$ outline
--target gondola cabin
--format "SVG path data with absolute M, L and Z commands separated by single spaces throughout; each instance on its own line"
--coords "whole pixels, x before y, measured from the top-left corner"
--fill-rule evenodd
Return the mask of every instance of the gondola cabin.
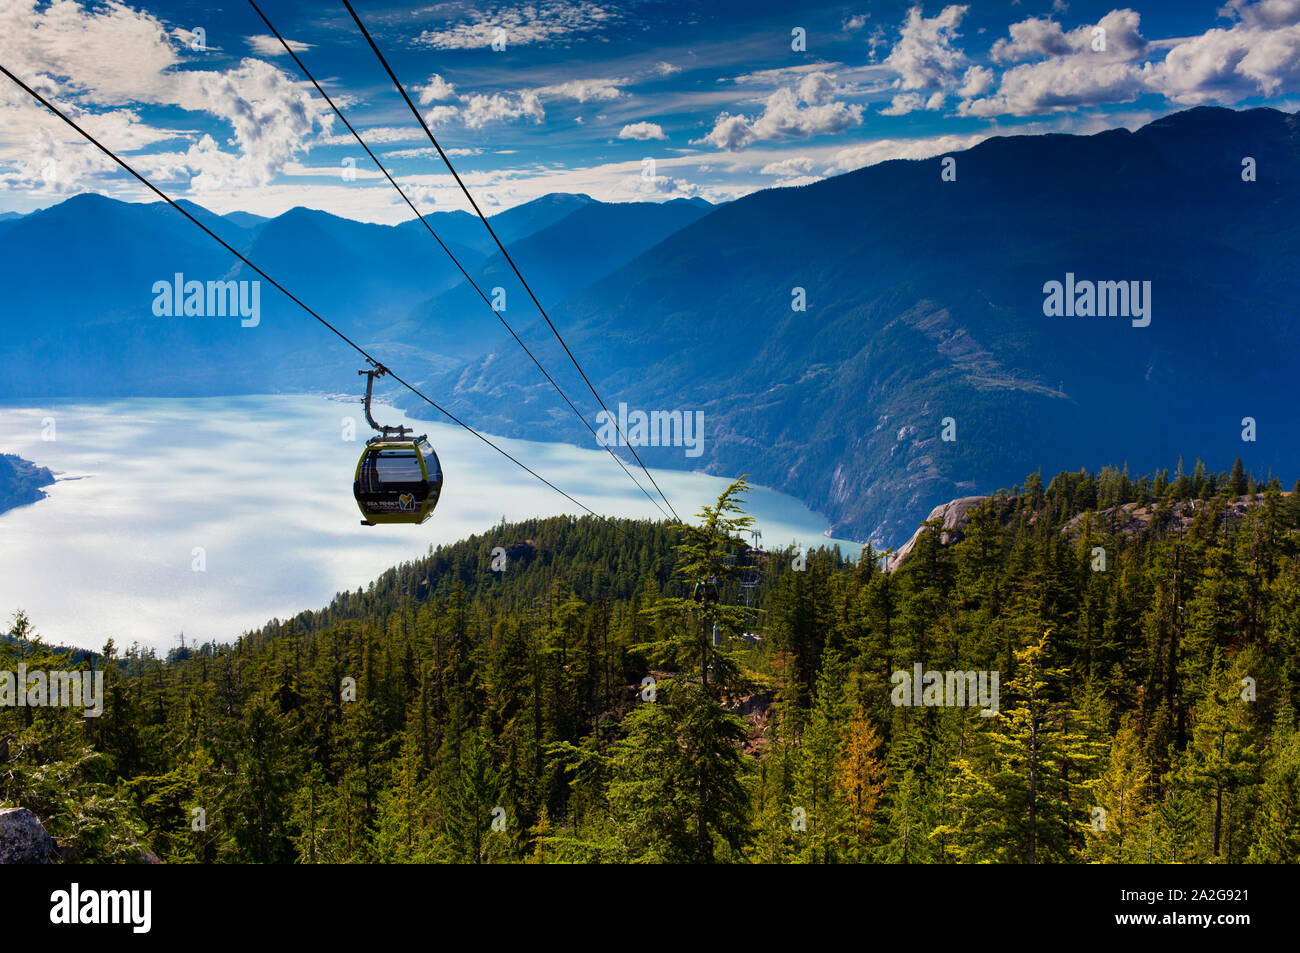
M 420 524 L 429 518 L 437 504 L 443 481 L 443 475 L 438 457 L 425 436 L 410 438 L 374 438 L 367 445 L 359 459 L 354 479 L 354 496 L 362 514 L 364 525 L 401 523 Z
M 717 604 L 719 600 L 717 578 L 711 577 L 696 582 L 694 587 L 693 596 L 694 601 L 701 606 Z

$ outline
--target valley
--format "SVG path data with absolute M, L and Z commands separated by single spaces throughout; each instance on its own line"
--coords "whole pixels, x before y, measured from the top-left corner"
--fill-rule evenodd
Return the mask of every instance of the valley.
M 947 179 L 939 159 L 889 161 L 803 186 L 763 190 L 716 208 L 698 200 L 621 204 L 553 194 L 492 218 L 606 404 L 706 421 L 699 448 L 638 446 L 648 465 L 726 477 L 741 473 L 801 500 L 841 537 L 900 546 L 930 509 L 946 500 L 1014 488 L 1026 472 L 1072 470 L 1108 459 L 1145 471 L 1180 456 L 1224 470 L 1237 456 L 1256 472 L 1300 475 L 1300 421 L 1286 411 L 1300 332 L 1281 319 L 1297 300 L 1300 202 L 1297 118 L 1280 110 L 1198 107 L 1158 119 L 1135 132 L 997 137 L 948 157 L 960 174 Z M 150 289 L 179 272 L 198 281 L 248 281 L 248 276 L 172 210 L 84 195 L 5 223 L 0 235 L 0 277 L 13 292 L 2 316 L 0 397 L 161 396 L 339 391 L 353 384 L 356 355 L 312 331 L 275 289 L 262 289 L 260 322 L 153 316 Z M 460 212 L 440 212 L 429 218 L 492 300 L 485 304 L 427 238 L 419 221 L 380 227 L 301 208 L 269 220 L 188 208 L 212 221 L 267 269 L 471 425 L 499 435 L 592 447 L 595 442 L 500 324 L 507 320 L 595 428 L 601 410 L 477 221 Z M 84 283 L 51 283 L 41 269 L 50 243 L 66 241 L 90 263 Z M 1116 320 L 1067 315 L 1085 295 L 1066 286 L 1073 274 L 1093 288 L 1092 306 L 1126 313 Z M 417 397 L 388 391 L 400 408 L 416 412 Z M 1244 177 L 1239 152 L 1255 158 L 1252 176 Z M 1046 309 L 1059 283 L 1061 317 Z

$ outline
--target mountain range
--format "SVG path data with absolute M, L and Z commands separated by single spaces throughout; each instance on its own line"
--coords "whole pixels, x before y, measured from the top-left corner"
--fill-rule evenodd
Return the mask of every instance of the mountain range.
M 692 459 L 679 447 L 638 448 L 646 464 L 738 474 L 793 495 L 827 517 L 835 534 L 900 544 L 935 504 L 1009 487 L 1026 474 L 1124 463 L 1143 473 L 1180 457 L 1224 470 L 1238 456 L 1254 472 L 1300 477 L 1299 426 L 1289 409 L 1298 341 L 1292 314 L 1300 287 L 1300 120 L 1286 112 L 1200 107 L 1161 118 L 1136 131 L 998 137 L 944 158 L 890 161 L 799 187 L 763 190 L 715 208 L 697 200 L 609 205 L 584 196 L 550 196 L 497 215 L 491 221 L 609 407 L 704 413 L 705 453 Z M 356 357 L 266 287 L 257 329 L 231 319 L 154 318 L 148 289 L 160 278 L 248 278 L 223 251 L 171 209 L 86 195 L 0 225 L 0 275 L 9 294 L 0 321 L 0 398 L 110 394 L 189 394 L 342 389 L 354 385 Z M 301 208 L 268 220 L 242 213 L 218 217 L 199 209 L 232 244 L 468 422 L 497 434 L 591 444 L 592 439 L 415 221 L 393 227 L 364 224 Z M 595 425 L 596 403 L 482 229 L 468 214 L 450 211 L 429 219 L 487 293 L 503 288 L 506 317 Z M 1083 298 L 1053 310 L 1051 284 L 1076 292 L 1090 286 L 1124 314 L 1088 316 Z
M 256 324 L 242 327 L 241 317 L 156 315 L 156 283 L 251 281 L 260 277 L 165 203 L 132 204 L 84 193 L 36 213 L 0 220 L 0 285 L 6 290 L 0 320 L 0 397 L 201 395 L 290 391 L 337 391 L 354 386 L 358 356 L 263 280 Z M 488 350 L 506 332 L 487 304 L 471 293 L 462 275 L 417 219 L 395 226 L 359 222 L 302 207 L 271 218 L 240 212 L 219 216 L 191 202 L 178 203 L 342 331 L 418 381 Z M 491 223 L 526 274 L 548 275 L 534 289 L 547 305 L 626 262 L 713 207 L 701 200 L 618 204 L 600 203 L 584 195 L 552 194 L 491 216 Z M 470 275 L 492 292 L 503 264 L 487 231 L 474 215 L 456 211 L 427 214 L 429 224 Z M 504 318 L 528 301 L 511 291 Z M 611 228 L 619 233 L 613 241 L 602 237 Z
M 1146 473 L 1180 457 L 1226 470 L 1235 458 L 1290 482 L 1300 475 L 1300 435 L 1291 405 L 1299 329 L 1293 317 L 1300 286 L 1300 123 L 1295 115 L 1269 109 L 1242 111 L 1203 107 L 1169 115 L 1134 132 L 997 137 L 949 158 L 890 161 L 804 186 L 760 191 L 722 206 L 566 300 L 553 316 L 599 391 L 639 409 L 703 411 L 707 441 L 701 460 L 688 460 L 680 447 L 640 450 L 648 465 L 699 466 L 716 475 L 740 473 L 796 496 L 830 519 L 834 532 L 897 545 L 938 502 L 1012 487 L 1025 474 L 1116 464 Z M 434 383 L 456 410 L 496 432 L 582 441 L 583 435 L 514 350 L 504 349 Z M 1048 315 L 1050 283 L 1126 281 L 1151 308 L 1147 318 Z M 554 343 L 538 343 L 544 364 L 564 368 L 565 357 Z

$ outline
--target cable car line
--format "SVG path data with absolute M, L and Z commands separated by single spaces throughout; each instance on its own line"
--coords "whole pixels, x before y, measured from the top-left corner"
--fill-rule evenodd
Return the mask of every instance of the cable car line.
M 402 97 L 451 173 L 523 287 L 554 334 L 609 420 L 613 423 L 639 465 L 677 520 L 681 522 L 670 502 L 627 438 L 617 420 L 612 414 L 534 293 L 451 162 L 396 75 L 348 0 L 342 0 L 345 6 Z
M 368 145 L 254 0 L 249 0 L 252 7 L 292 59 L 379 169 L 483 301 L 542 373 L 592 435 L 600 443 L 597 432 L 497 309 L 448 247 Z M 615 459 L 626 474 L 667 519 L 667 514 L 657 500 L 640 483 L 619 456 L 608 446 L 603 447 Z
M 271 31 L 284 49 L 292 58 L 302 72 L 312 84 L 333 110 L 335 115 L 341 120 L 358 144 L 370 158 L 390 184 L 398 193 L 419 219 L 421 223 L 433 238 L 447 255 L 465 279 L 486 305 L 508 331 L 517 344 L 524 349 L 524 354 L 528 355 L 529 357 L 550 383 L 550 384 L 569 407 L 586 428 L 590 430 L 591 436 L 596 437 L 599 443 L 599 439 L 595 430 L 582 414 L 564 391 L 547 370 L 523 341 L 511 326 L 510 324 L 491 303 L 484 292 L 473 279 L 451 250 L 442 239 L 425 218 L 403 189 L 398 184 L 393 177 L 370 148 L 365 141 L 343 114 L 328 93 L 321 86 L 316 80 L 316 78 L 307 67 L 286 41 L 266 15 L 257 5 L 254 0 L 247 0 L 253 9 L 265 24 L 267 29 Z M 637 487 L 655 506 L 664 517 L 668 516 L 659 503 L 641 483 L 618 455 L 609 446 L 603 447 L 616 461 L 623 470 Z
M 617 524 L 593 510 L 532 469 L 437 403 L 403 378 L 381 364 L 364 349 L 200 221 L 108 148 L 97 140 L 57 107 L 52 104 L 1 64 L 0 71 L 18 86 L 49 110 L 160 198 L 182 214 L 222 246 L 355 350 L 374 368 L 380 369 L 455 423 L 472 434 L 535 478 L 549 487 L 589 514 L 618 528 Z

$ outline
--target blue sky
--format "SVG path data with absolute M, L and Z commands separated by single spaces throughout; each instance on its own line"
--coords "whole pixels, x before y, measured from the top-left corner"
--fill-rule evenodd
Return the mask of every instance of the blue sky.
M 356 6 L 483 206 L 499 210 L 552 191 L 584 192 L 609 202 L 699 196 L 719 202 L 765 187 L 804 183 L 890 158 L 932 156 L 967 147 L 993 134 L 1135 127 L 1199 103 L 1296 109 L 1300 87 L 1300 0 L 1184 0 L 1126 5 L 1057 0 L 817 3 L 536 0 L 528 3 L 454 2 L 404 6 L 360 0 Z M 54 99 L 168 192 L 217 210 L 276 214 L 299 204 L 369 221 L 400 222 L 410 213 L 274 41 L 251 7 L 237 0 L 219 6 L 183 0 L 137 4 L 0 0 L 0 62 Z M 258 2 L 425 211 L 464 207 L 454 185 L 340 3 Z M 86 190 L 141 201 L 146 193 L 0 76 L 0 211 L 31 211 Z M 805 49 L 793 49 L 796 28 L 805 31 Z M 505 50 L 492 47 L 504 30 Z

